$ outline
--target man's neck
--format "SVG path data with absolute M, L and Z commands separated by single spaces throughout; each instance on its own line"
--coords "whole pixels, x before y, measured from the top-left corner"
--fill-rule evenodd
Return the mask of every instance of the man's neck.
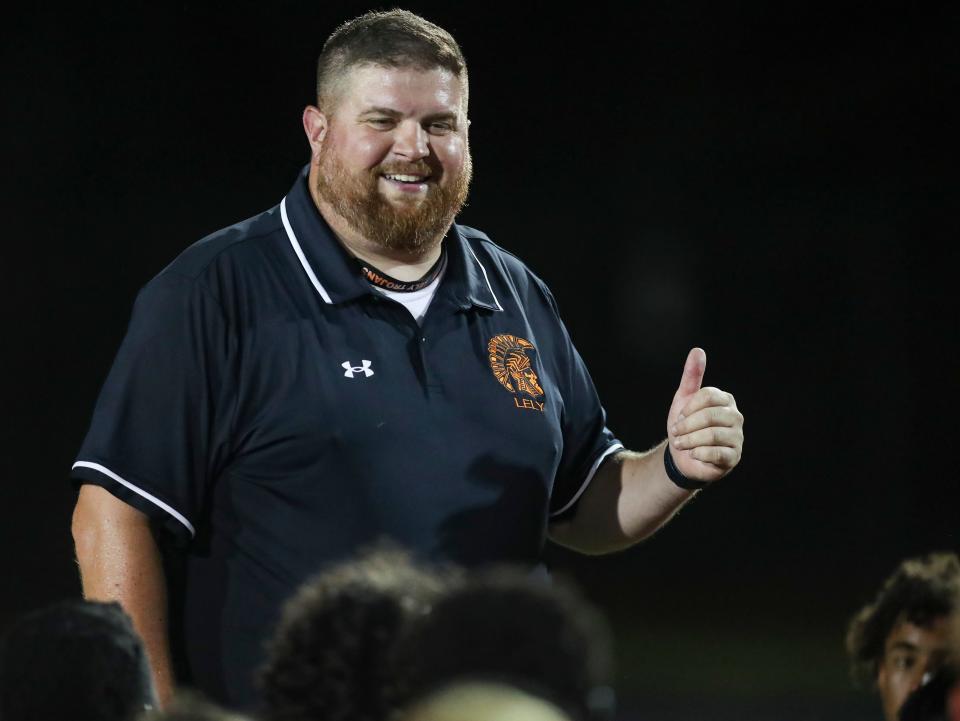
M 354 256 L 395 279 L 407 282 L 418 280 L 428 273 L 440 257 L 442 249 L 441 244 L 442 238 L 415 253 L 407 253 L 386 249 L 352 233 L 349 227 L 341 229 L 334 224 L 329 216 L 321 209 L 323 215 L 344 247 Z M 337 218 L 342 226 L 346 225 L 341 218 Z
M 408 282 L 420 279 L 431 269 L 440 257 L 442 237 L 438 238 L 431 244 L 412 252 L 388 249 L 365 238 L 359 233 L 327 203 L 322 200 L 315 191 L 315 183 L 310 181 L 310 192 L 315 204 L 341 244 L 354 256 L 368 263 L 380 271 L 398 280 Z

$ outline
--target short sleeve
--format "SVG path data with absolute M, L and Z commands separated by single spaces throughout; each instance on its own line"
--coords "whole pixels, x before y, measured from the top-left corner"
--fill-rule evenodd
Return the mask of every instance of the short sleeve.
M 606 414 L 584 361 L 574 346 L 567 330 L 560 318 L 553 296 L 544 288 L 555 313 L 560 330 L 558 361 L 558 374 L 563 405 L 561 424 L 563 449 L 550 500 L 550 518 L 554 519 L 571 514 L 578 500 L 589 485 L 601 464 L 607 457 L 624 448 L 607 426 Z
M 96 403 L 91 424 L 70 475 L 76 484 L 91 483 L 101 486 L 174 532 L 181 541 L 192 539 L 210 482 L 226 453 L 227 428 L 232 405 L 227 396 L 232 386 L 230 372 L 235 342 L 219 304 L 209 290 L 196 280 L 180 277 L 168 272 L 154 279 L 137 296 L 129 327 Z

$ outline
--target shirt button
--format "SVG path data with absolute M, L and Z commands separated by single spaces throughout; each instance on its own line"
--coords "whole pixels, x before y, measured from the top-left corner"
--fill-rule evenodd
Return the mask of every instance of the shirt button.
M 424 337 L 421 337 L 421 342 L 425 343 L 426 341 L 427 343 L 427 339 L 424 335 Z

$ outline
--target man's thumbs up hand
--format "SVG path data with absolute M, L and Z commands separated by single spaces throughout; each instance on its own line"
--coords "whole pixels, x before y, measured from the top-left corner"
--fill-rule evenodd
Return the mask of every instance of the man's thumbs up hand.
M 687 357 L 679 386 L 674 396 L 667 418 L 668 449 L 678 470 L 689 479 L 697 481 L 715 481 L 724 476 L 738 464 L 742 454 L 743 438 L 743 416 L 737 408 L 735 400 L 731 394 L 714 387 L 701 387 L 706 365 L 706 354 L 701 348 L 692 348 Z

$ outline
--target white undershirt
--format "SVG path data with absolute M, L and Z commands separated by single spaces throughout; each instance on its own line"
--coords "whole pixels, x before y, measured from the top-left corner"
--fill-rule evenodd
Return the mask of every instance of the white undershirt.
M 423 319 L 439 285 L 446 271 L 446 266 L 430 284 L 419 290 L 410 292 L 400 292 L 381 288 L 375 285 L 372 286 L 376 291 L 404 305 L 419 325 Z

